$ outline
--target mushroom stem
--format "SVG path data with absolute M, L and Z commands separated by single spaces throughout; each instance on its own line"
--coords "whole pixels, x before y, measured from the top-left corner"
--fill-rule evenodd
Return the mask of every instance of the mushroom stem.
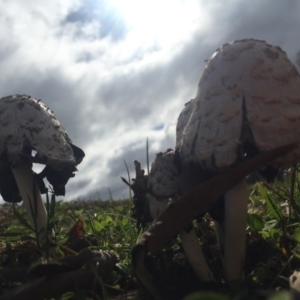
M 45 226 L 47 223 L 47 214 L 45 206 L 42 200 L 40 192 L 35 180 L 34 174 L 31 168 L 31 164 L 27 163 L 17 168 L 12 168 L 13 173 L 19 189 L 21 197 L 22 197 L 24 205 L 26 211 L 32 227 L 38 232 L 39 240 L 40 241 L 44 242 L 46 238 L 46 232 Z M 36 199 L 36 211 L 35 208 L 34 199 Z M 35 183 L 36 188 L 33 189 Z M 36 222 L 36 228 L 35 225 L 35 220 Z
M 183 228 L 180 232 L 180 236 L 184 250 L 184 251 L 191 266 L 199 279 L 202 281 L 210 282 L 215 280 L 214 279 L 212 273 L 208 266 L 204 256 L 200 245 L 194 229 L 187 233 Z
M 227 281 L 230 281 L 242 279 L 243 275 L 245 252 L 246 229 L 247 217 L 247 202 L 248 200 L 245 179 L 237 185 L 232 189 L 225 194 L 225 211 L 224 230 L 225 234 L 224 257 L 224 261 L 225 277 Z
M 224 239 L 225 237 L 224 230 L 224 226 L 219 222 L 214 220 L 214 226 L 218 243 L 219 248 L 223 258 L 224 258 L 224 249 L 225 243 Z

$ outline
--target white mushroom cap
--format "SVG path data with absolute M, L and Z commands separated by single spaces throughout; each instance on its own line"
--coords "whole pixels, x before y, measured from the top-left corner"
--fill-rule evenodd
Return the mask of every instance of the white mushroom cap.
M 74 176 L 73 172 L 76 171 L 76 165 L 80 163 L 84 156 L 84 152 L 79 148 L 73 145 L 71 140 L 65 130 L 48 107 L 39 100 L 26 95 L 14 95 L 5 97 L 0 99 L 0 191 L 5 201 L 13 202 L 17 202 L 21 201 L 13 174 L 10 168 L 18 168 L 26 164 L 36 163 L 45 164 L 46 166 L 42 172 L 36 176 L 41 192 L 44 192 L 43 178 L 46 177 L 53 186 L 54 191 L 56 195 L 64 195 L 65 191 L 65 185 L 69 178 Z M 35 154 L 31 155 L 34 150 Z
M 62 170 L 69 167 L 73 167 L 76 163 L 71 144 L 72 142 L 65 130 L 48 107 L 40 101 L 26 95 L 15 95 L 5 97 L 0 99 L 0 153 L 6 152 L 11 164 L 15 167 L 23 164 L 27 160 L 29 155 L 32 162 L 46 164 L 57 170 Z M 31 158 L 31 149 L 37 152 L 35 156 Z
M 182 134 L 189 120 L 193 110 L 193 106 L 195 101 L 195 99 L 192 99 L 186 103 L 178 118 L 176 129 L 176 145 L 182 138 Z
M 175 151 L 169 148 L 166 152 L 162 153 L 158 153 L 154 161 L 151 165 L 150 180 L 150 192 L 148 196 L 148 202 L 150 213 L 153 219 L 156 219 L 165 208 L 169 201 L 173 199 L 177 199 L 179 192 L 179 170 L 176 166 L 174 162 L 175 158 Z
M 246 151 L 245 144 L 250 144 L 260 151 L 267 151 L 291 143 L 298 141 L 300 134 L 300 77 L 296 68 L 290 61 L 285 52 L 278 47 L 270 45 L 265 42 L 252 39 L 247 39 L 225 44 L 216 51 L 206 65 L 199 83 L 197 95 L 193 104 L 191 116 L 182 134 L 182 138 L 177 141 L 177 146 L 184 164 L 195 163 L 211 169 L 229 166 L 242 159 Z M 296 161 L 300 154 L 300 147 L 294 151 L 278 159 L 275 164 L 284 164 Z
M 179 187 L 178 182 L 179 171 L 174 162 L 175 156 L 175 151 L 169 148 L 166 152 L 162 153 L 158 153 L 154 161 L 151 165 L 150 179 L 151 193 L 154 196 L 159 199 L 174 197 L 178 196 L 179 191 Z

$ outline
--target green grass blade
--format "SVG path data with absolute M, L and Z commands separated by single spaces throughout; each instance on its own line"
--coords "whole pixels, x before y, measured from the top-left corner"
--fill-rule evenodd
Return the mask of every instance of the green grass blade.
M 278 221 L 282 220 L 284 216 L 280 207 L 269 194 L 263 186 L 259 183 L 257 183 L 257 186 L 260 193 L 263 199 L 266 203 L 269 211 L 272 216 Z
M 262 218 L 258 215 L 256 214 L 252 214 L 248 213 L 247 216 L 247 223 L 251 230 L 254 231 L 258 231 L 256 232 L 262 231 L 264 227 L 264 223 Z
M 15 216 L 22 225 L 32 231 L 34 231 L 34 230 L 27 220 L 23 217 L 23 215 L 18 212 L 15 207 L 15 204 L 13 204 L 13 211 Z
M 149 156 L 149 141 L 147 137 L 146 146 L 146 153 L 147 167 L 147 174 L 150 175 L 150 171 Z
M 128 181 L 130 184 L 131 181 L 129 169 L 127 164 L 125 160 L 123 160 L 126 168 Z M 130 201 L 132 198 L 132 194 L 130 186 L 129 188 L 129 195 Z

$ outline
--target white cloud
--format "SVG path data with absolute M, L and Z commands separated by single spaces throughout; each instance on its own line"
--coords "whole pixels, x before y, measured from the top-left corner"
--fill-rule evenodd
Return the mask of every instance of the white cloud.
M 230 40 L 248 37 L 263 39 L 280 46 L 294 59 L 300 48 L 299 20 L 300 2 L 292 0 L 287 4 L 279 0 L 254 0 L 250 2 L 239 0 L 217 1 L 154 1 L 84 0 L 47 1 L 0 0 L 1 9 L 0 20 L 0 97 L 16 93 L 26 93 L 41 99 L 53 110 L 76 144 L 85 150 L 86 155 L 75 178 L 69 180 L 66 199 L 94 194 L 98 191 L 103 198 L 108 197 L 108 186 L 112 190 L 114 198 L 126 196 L 129 192 L 119 178 L 126 175 L 123 158 L 133 170 L 132 159 L 142 159 L 145 167 L 145 145 L 147 136 L 150 141 L 151 160 L 156 152 L 175 145 L 175 127 L 178 115 L 184 104 L 195 95 L 198 81 L 204 62 L 218 46 Z M 153 129 L 163 124 L 160 130 Z

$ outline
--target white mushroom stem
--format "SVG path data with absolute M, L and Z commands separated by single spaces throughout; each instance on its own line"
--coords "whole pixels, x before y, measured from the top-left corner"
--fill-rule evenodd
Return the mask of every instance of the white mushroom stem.
M 247 215 L 247 203 L 248 199 L 245 180 L 242 181 L 232 189 L 225 194 L 225 212 L 224 229 L 225 235 L 224 244 L 224 261 L 225 277 L 227 281 L 231 281 L 241 279 L 243 275 L 245 252 L 246 231 Z
M 45 242 L 46 234 L 45 227 L 47 223 L 47 214 L 46 209 L 42 200 L 40 192 L 35 180 L 33 172 L 31 168 L 31 165 L 27 163 L 17 168 L 12 168 L 13 173 L 19 189 L 21 197 L 22 197 L 24 205 L 26 211 L 32 227 L 39 232 L 39 241 Z M 35 212 L 34 199 L 36 199 L 37 208 Z M 34 193 L 34 184 L 36 185 L 35 192 L 35 196 Z M 35 221 L 36 219 L 37 228 L 35 228 Z M 31 214 L 33 210 L 35 216 Z M 44 230 L 41 229 L 44 228 Z
M 222 255 L 223 257 L 224 255 L 224 249 L 225 243 L 224 238 L 225 240 L 224 227 L 219 222 L 215 221 L 214 222 L 214 226 L 216 234 L 219 247 L 220 251 Z
M 201 281 L 214 281 L 213 275 L 212 274 L 208 266 L 204 256 L 200 245 L 194 229 L 192 229 L 188 234 L 183 228 L 180 232 L 180 236 L 185 253 L 190 264 L 197 276 Z

